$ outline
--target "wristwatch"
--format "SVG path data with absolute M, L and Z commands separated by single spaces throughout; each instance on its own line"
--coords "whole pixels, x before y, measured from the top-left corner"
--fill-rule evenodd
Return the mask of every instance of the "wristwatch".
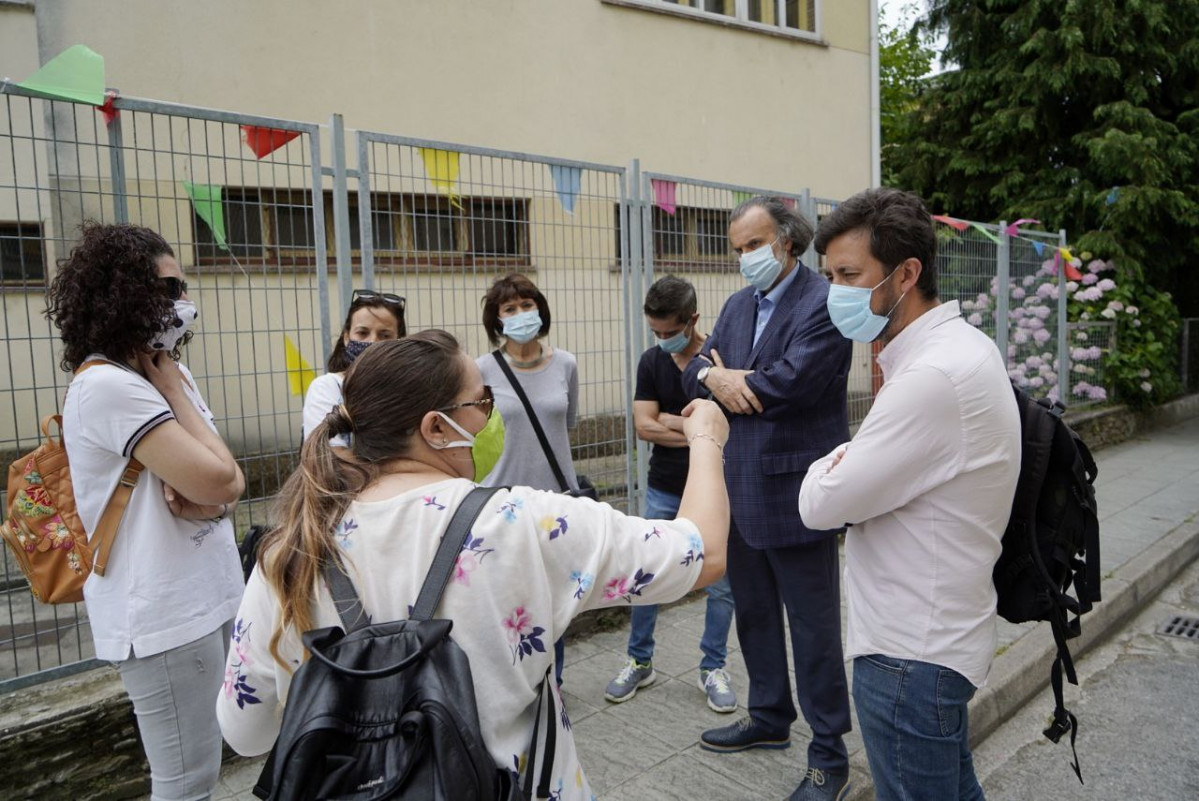
M 697 379 L 699 384 L 706 387 L 706 379 L 711 369 L 712 369 L 710 365 L 709 366 L 705 366 L 700 369 L 697 375 Z

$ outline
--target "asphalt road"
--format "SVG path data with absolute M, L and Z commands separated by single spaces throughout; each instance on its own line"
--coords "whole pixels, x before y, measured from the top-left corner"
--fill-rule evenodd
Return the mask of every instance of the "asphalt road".
M 1078 661 L 1080 687 L 1066 686 L 1066 705 L 1079 719 L 1077 748 L 1085 786 L 1080 785 L 1070 766 L 1071 754 L 1067 741 L 1054 745 L 1040 734 L 1053 708 L 1053 694 L 1047 689 L 975 749 L 976 769 L 988 800 L 1119 801 L 1199 799 L 1199 636 L 1188 640 L 1157 633 L 1162 624 L 1175 614 L 1199 619 L 1199 561 L 1194 561 L 1124 627 Z

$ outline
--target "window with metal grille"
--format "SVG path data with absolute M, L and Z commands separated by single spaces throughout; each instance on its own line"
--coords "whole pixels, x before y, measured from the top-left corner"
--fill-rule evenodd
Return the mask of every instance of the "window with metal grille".
M 500 268 L 529 265 L 528 201 L 524 199 L 387 193 L 373 193 L 371 199 L 371 226 L 375 258 L 378 263 L 495 266 Z M 226 247 L 220 247 L 208 223 L 192 210 L 194 237 L 200 263 L 217 263 L 232 256 L 293 261 L 310 260 L 315 250 L 315 212 L 308 191 L 223 187 L 222 194 Z M 356 194 L 350 196 L 348 224 L 353 257 L 361 256 L 361 212 Z M 336 248 L 331 191 L 323 196 L 326 252 L 333 257 Z
M 699 19 L 707 19 L 737 26 L 792 33 L 811 39 L 818 33 L 818 0 L 602 0 L 612 4 L 639 7 Z
M 651 214 L 655 262 L 655 267 L 678 271 L 731 272 L 737 270 L 737 261 L 729 246 L 728 237 L 731 210 L 690 207 L 677 207 L 673 215 L 656 205 Z M 621 238 L 619 207 L 614 209 L 616 252 L 620 252 Z
M 45 251 L 41 225 L 37 223 L 0 222 L 0 279 L 6 284 L 43 284 L 46 276 Z

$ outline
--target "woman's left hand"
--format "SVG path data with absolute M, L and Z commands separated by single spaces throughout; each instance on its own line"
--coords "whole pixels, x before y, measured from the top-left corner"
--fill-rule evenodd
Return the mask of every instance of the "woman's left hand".
M 186 498 L 172 487 L 164 482 L 163 487 L 164 498 L 173 516 L 193 520 L 210 520 L 225 517 L 229 505 L 200 505 Z

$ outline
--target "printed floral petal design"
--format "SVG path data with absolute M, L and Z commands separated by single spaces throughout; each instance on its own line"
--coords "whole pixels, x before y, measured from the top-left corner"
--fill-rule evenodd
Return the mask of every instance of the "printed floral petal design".
M 655 525 L 650 531 L 644 534 L 644 541 L 648 542 L 652 538 L 656 538 L 661 539 L 661 532 Z
M 511 498 L 500 506 L 498 513 L 502 515 L 506 522 L 514 522 L 517 520 L 518 512 L 522 509 L 524 504 L 522 499 L 518 498 Z
M 551 514 L 541 518 L 537 525 L 543 532 L 548 534 L 548 539 L 553 540 L 567 533 L 568 525 L 565 515 L 556 517 Z
M 470 586 L 470 573 L 474 571 L 478 566 L 478 562 L 472 553 L 465 551 L 459 553 L 456 561 L 454 574 L 452 580 L 466 586 Z
M 439 511 L 443 511 L 447 508 L 445 505 L 438 502 L 435 496 L 424 496 L 422 500 L 423 500 L 425 506 L 434 508 Z
M 237 618 L 231 640 L 231 646 L 237 658 L 237 662 L 231 662 L 226 671 L 224 686 L 226 697 L 232 697 L 236 692 L 236 702 L 240 710 L 244 709 L 247 704 L 257 704 L 262 702 L 256 695 L 256 689 L 248 684 L 245 668 L 250 662 L 245 656 L 250 643 L 250 631 L 251 625 L 246 625 L 241 618 Z

